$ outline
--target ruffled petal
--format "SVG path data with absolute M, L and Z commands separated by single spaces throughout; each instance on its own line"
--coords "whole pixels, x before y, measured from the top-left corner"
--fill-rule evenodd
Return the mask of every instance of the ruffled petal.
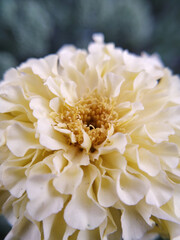
M 180 184 L 177 184 L 175 187 L 173 198 L 174 207 L 176 216 L 180 218 L 180 199 L 179 201 L 180 197 Z
M 36 240 L 41 240 L 41 234 L 38 228 L 34 223 L 27 219 L 23 217 L 21 217 L 16 223 L 13 227 L 12 229 L 5 238 L 5 240 L 20 239 L 24 240 L 28 239 L 31 240 L 38 239 Z
M 126 207 L 122 214 L 121 220 L 122 228 L 122 236 L 124 240 L 141 239 L 143 236 L 150 228 L 148 225 L 137 211 L 132 207 Z
M 106 216 L 106 215 L 105 211 L 88 197 L 86 192 L 80 188 L 74 194 L 72 198 L 65 209 L 64 216 L 66 223 L 72 227 L 76 229 L 84 230 L 89 229 L 93 229 L 99 226 L 103 221 Z
M 30 216 L 32 216 L 34 220 L 40 221 L 54 213 L 56 213 L 62 209 L 64 202 L 64 198 L 54 190 L 50 181 L 51 180 L 53 176 L 50 174 L 44 174 L 42 175 L 35 175 L 31 177 L 28 178 L 27 185 L 27 192 L 29 200 L 30 200 L 27 205 L 27 210 Z
M 20 68 L 18 69 L 22 71 L 28 68 L 32 69 L 32 72 L 36 75 L 40 76 L 43 80 L 46 80 L 49 76 L 53 76 L 57 74 L 57 66 L 58 56 L 53 54 L 44 58 L 44 59 L 42 58 L 38 60 L 33 58 L 29 60 L 25 63 L 21 64 Z
M 170 236 L 171 240 L 179 240 L 180 238 L 180 229 L 179 224 L 177 224 L 170 222 L 166 222 L 166 225 L 168 229 Z
M 164 204 L 169 201 L 172 196 L 173 192 L 173 186 L 168 180 L 165 174 L 161 172 L 156 178 L 150 178 L 150 182 L 151 186 L 148 192 L 147 193 L 146 198 L 146 202 L 149 204 L 159 207 L 163 205 Z
M 60 133 L 59 133 L 53 129 L 52 124 L 51 126 L 51 121 L 47 119 L 39 119 L 37 123 L 37 133 L 39 134 L 39 138 L 40 144 L 48 149 L 54 150 L 65 149 L 67 148 L 67 139 Z
M 151 139 L 153 142 L 158 143 L 165 141 L 168 141 L 168 138 L 171 134 L 172 136 L 175 132 L 173 128 L 167 124 L 163 123 L 148 123 L 146 126 L 147 131 L 148 135 Z
M 83 173 L 82 169 L 80 167 L 74 166 L 70 166 L 72 167 L 66 167 L 62 173 L 56 178 L 54 179 L 53 184 L 57 191 L 58 191 L 63 194 L 73 194 L 76 189 L 81 182 L 82 181 Z
M 138 163 L 139 168 L 144 171 L 151 176 L 155 176 L 160 172 L 161 168 L 160 162 L 158 157 L 157 156 L 153 154 L 149 151 L 143 148 L 140 148 L 138 152 L 139 157 L 138 155 L 137 157 Z
M 26 152 L 30 149 L 32 149 L 41 148 L 39 144 L 38 139 L 35 138 L 35 132 L 33 128 L 26 126 L 26 124 L 22 124 L 17 122 L 7 127 L 7 145 L 11 152 L 18 157 L 20 157 L 24 156 Z
M 146 183 L 141 179 L 132 175 L 127 172 L 122 172 L 124 173 L 119 174 L 116 184 L 117 193 L 121 201 L 128 205 L 134 205 L 138 203 L 145 195 L 148 189 L 148 187 Z
M 97 150 L 101 153 L 99 154 L 104 154 L 110 152 L 117 151 L 121 153 L 122 155 L 124 152 L 127 144 L 127 140 L 125 135 L 121 133 L 116 133 L 114 134 L 108 138 L 109 143 L 107 145 L 106 143 L 106 142 L 102 145 L 106 145 L 107 146 L 100 146 L 102 147 Z
M 104 220 L 106 216 L 106 211 L 93 199 L 90 187 L 93 183 L 97 175 L 97 171 L 94 167 L 90 165 L 91 166 L 87 167 L 81 184 L 73 195 L 72 198 L 66 207 L 64 213 L 64 218 L 67 224 L 72 227 L 76 229 L 84 230 L 89 229 L 94 229 L 100 225 Z M 89 190 L 86 188 L 89 187 Z
M 121 76 L 117 75 L 111 72 L 107 74 L 105 80 L 105 86 L 108 97 L 115 97 L 119 96 L 120 92 L 120 90 L 122 83 L 126 80 Z
M 23 89 L 21 86 L 15 85 L 16 86 L 10 85 L 5 84 L 1 86 L 0 91 L 0 100 L 1 104 L 0 113 L 6 113 L 14 111 L 19 111 L 25 113 L 29 110 L 28 102 L 25 97 L 24 94 Z
M 6 168 L 5 168 L 2 175 L 2 179 L 3 183 L 13 196 L 17 197 L 17 198 L 21 197 L 24 192 L 25 192 L 26 188 L 26 183 L 25 168 L 19 167 L 8 167 Z
M 103 176 L 101 179 L 99 188 L 97 196 L 98 198 L 98 202 L 99 202 L 101 206 L 105 207 L 109 207 L 113 205 L 118 199 L 118 197 L 116 191 L 115 185 L 115 181 L 111 178 L 107 176 Z
M 48 100 L 41 97 L 34 97 L 30 102 L 30 107 L 33 111 L 33 115 L 38 119 L 43 118 L 48 118 L 50 113 L 49 105 L 49 101 Z

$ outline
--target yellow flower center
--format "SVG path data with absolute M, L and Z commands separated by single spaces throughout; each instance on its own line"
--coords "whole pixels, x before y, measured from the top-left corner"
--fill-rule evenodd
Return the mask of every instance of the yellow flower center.
M 88 134 L 90 139 L 92 143 L 92 148 L 102 143 L 106 139 L 108 131 L 110 127 L 116 120 L 118 115 L 113 108 L 114 104 L 108 98 L 92 95 L 78 101 L 74 106 L 68 106 L 70 105 L 65 106 L 61 114 L 59 114 L 59 118 L 58 120 L 66 125 L 66 128 L 73 132 L 76 138 L 76 144 L 81 145 L 83 142 L 83 133 L 82 129 Z

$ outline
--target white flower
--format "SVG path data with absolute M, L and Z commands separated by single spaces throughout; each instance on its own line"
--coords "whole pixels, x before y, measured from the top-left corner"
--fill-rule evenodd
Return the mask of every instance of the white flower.
M 77 49 L 71 46 L 64 47 L 56 54 L 40 59 L 31 59 L 16 69 L 9 69 L 0 85 L 0 205 L 3 213 L 13 226 L 5 240 L 15 239 L 74 240 L 117 240 L 123 238 L 124 240 L 151 239 L 158 233 L 173 240 L 180 240 L 180 164 L 179 160 L 180 148 L 180 85 L 179 78 L 171 74 L 170 70 L 164 68 L 156 56 L 149 56 L 145 54 L 137 56 L 114 46 L 114 44 L 104 44 L 102 35 L 95 35 L 94 42 L 89 45 L 88 51 Z

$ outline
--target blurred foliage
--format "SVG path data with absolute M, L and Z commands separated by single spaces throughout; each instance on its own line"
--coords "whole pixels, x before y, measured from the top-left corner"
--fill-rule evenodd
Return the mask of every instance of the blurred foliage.
M 63 44 L 70 43 L 82 48 L 86 48 L 91 39 L 93 32 L 100 32 L 104 33 L 106 42 L 115 42 L 116 46 L 120 46 L 138 54 L 142 51 L 146 51 L 149 53 L 159 53 L 165 65 L 169 66 L 176 73 L 180 73 L 180 33 L 179 29 L 180 17 L 180 0 L 174 0 L 173 1 L 155 0 L 84 0 L 0 0 L 0 78 L 2 78 L 3 72 L 7 69 L 20 63 L 30 57 L 42 57 L 50 53 L 56 52 Z
M 30 57 L 42 57 L 49 53 L 56 52 L 63 44 L 70 43 L 74 44 L 79 47 L 87 47 L 93 33 L 98 32 L 104 33 L 106 42 L 111 41 L 122 47 L 139 54 L 142 50 L 151 53 L 156 52 L 160 54 L 164 63 L 168 66 L 173 69 L 175 73 L 179 73 L 180 61 L 180 33 L 179 29 L 180 15 L 180 0 L 169 1 L 159 0 L 125 0 L 53 0 L 0 0 L 0 76 L 2 77 L 3 72 L 11 66 L 15 66 Z

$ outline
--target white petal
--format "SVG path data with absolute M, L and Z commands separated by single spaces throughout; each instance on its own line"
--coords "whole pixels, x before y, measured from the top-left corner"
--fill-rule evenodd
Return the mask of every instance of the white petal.
M 52 230 L 52 226 L 54 222 L 55 219 L 55 215 L 54 214 L 48 217 L 43 220 L 43 226 L 44 240 L 49 240 L 50 235 Z
M 102 163 L 103 167 L 107 168 L 108 169 L 114 169 L 121 170 L 119 169 L 125 170 L 127 163 L 127 162 L 124 156 L 122 156 L 122 154 L 117 151 L 113 151 L 115 152 L 111 152 L 103 155 L 100 157 L 103 159 Z
M 71 142 L 72 143 L 76 143 L 76 138 L 74 134 L 74 133 L 69 130 L 63 127 L 66 127 L 66 124 L 64 123 L 58 123 L 57 126 L 54 126 L 54 129 L 63 134 L 68 136 L 70 138 Z
M 16 68 L 11 68 L 5 72 L 4 75 L 4 79 L 5 81 L 3 82 L 16 82 L 19 78 L 19 74 Z
M 180 220 L 174 216 L 173 215 L 170 211 L 170 215 L 169 213 L 169 209 L 167 209 L 167 212 L 164 210 L 158 207 L 153 207 L 152 210 L 152 215 L 156 217 L 157 218 L 161 219 L 166 220 L 165 222 L 169 221 L 175 223 L 180 224 Z M 164 209 L 166 207 L 165 205 Z
M 27 205 L 27 210 L 30 216 L 32 216 L 34 220 L 40 221 L 54 213 L 56 213 L 61 210 L 63 206 L 64 200 L 61 195 L 56 192 L 53 188 L 49 181 L 53 178 L 51 174 L 46 174 L 42 175 L 35 175 L 27 179 L 27 193 L 30 200 Z
M 57 66 L 58 68 L 58 56 L 55 54 L 51 54 L 49 55 L 44 58 L 47 63 L 49 67 L 49 68 L 54 75 L 57 75 L 58 71 Z
M 125 150 L 127 142 L 126 136 L 124 134 L 120 133 L 116 133 L 111 137 L 108 139 L 110 140 L 112 144 L 112 148 L 111 146 L 110 149 L 116 149 L 121 153 L 123 154 Z
M 99 43 L 103 43 L 104 41 L 104 35 L 101 33 L 97 33 L 93 34 L 92 39 L 95 41 L 93 42 Z
M 117 97 L 119 95 L 121 86 L 124 81 L 124 78 L 122 76 L 114 74 L 115 73 L 109 72 L 111 73 L 107 73 L 105 79 L 105 87 L 109 97 Z
M 15 197 L 14 197 L 10 195 L 8 199 L 7 199 L 3 205 L 2 210 L 2 212 L 3 214 L 11 225 L 14 225 L 17 219 L 15 215 L 14 214 L 13 207 L 12 207 L 14 200 L 15 202 Z
M 157 83 L 156 80 L 152 79 L 151 76 L 146 73 L 146 72 L 143 71 L 139 73 L 135 79 L 134 82 L 133 87 L 134 85 L 134 90 L 138 90 L 138 91 L 142 89 L 146 89 L 155 87 Z
M 72 198 L 65 209 L 64 216 L 64 218 L 68 225 L 76 229 L 84 230 L 89 229 L 93 229 L 99 226 L 103 221 L 106 216 L 106 215 L 105 211 L 94 202 L 87 195 L 87 193 L 79 188 L 76 192 L 77 193 L 72 196 Z
M 179 81 L 179 77 L 175 75 L 176 76 L 171 76 L 171 72 L 167 77 L 170 83 L 171 89 L 171 101 L 177 103 L 175 104 L 180 104 L 180 94 L 179 96 L 180 88 Z
M 144 200 L 144 199 L 138 203 L 136 207 L 136 209 L 137 211 L 146 222 L 149 226 L 153 227 L 155 224 L 155 222 L 151 219 L 152 213 L 152 206 L 148 205 Z
M 61 94 L 65 100 L 65 102 L 69 103 L 73 103 L 77 101 L 78 99 L 76 91 L 77 86 L 75 82 L 68 80 L 70 81 L 64 81 L 62 82 L 60 87 L 61 93 Z
M 58 173 L 63 170 L 63 169 L 66 165 L 67 164 L 67 160 L 60 154 L 62 153 L 58 154 L 56 153 L 55 157 L 53 159 L 53 164 L 57 173 Z
M 138 212 L 132 207 L 126 207 L 121 217 L 122 229 L 122 236 L 124 240 L 141 239 L 143 236 L 150 228 Z
M 0 89 L 0 101 L 1 105 L 0 112 L 3 113 L 14 111 L 26 112 L 26 109 L 29 109 L 27 100 L 26 100 L 24 95 L 23 90 L 20 86 L 2 85 Z
M 71 235 L 76 231 L 76 229 L 69 227 L 71 226 L 66 225 L 66 231 L 65 232 L 62 240 L 68 240 Z
M 67 167 L 68 162 L 63 156 L 61 151 L 56 151 L 58 152 L 54 152 L 54 154 L 51 154 L 44 158 L 43 161 L 42 161 L 38 163 L 33 167 L 31 171 L 35 172 L 37 174 L 43 173 L 42 174 L 46 173 L 50 173 L 50 172 L 55 175 L 54 176 L 59 174 L 64 168 L 66 165 Z M 45 167 L 48 166 L 47 168 Z
M 82 169 L 76 166 L 73 166 L 69 167 L 68 169 L 68 167 L 64 169 L 64 170 L 59 176 L 54 179 L 53 184 L 54 186 L 57 190 L 58 191 L 63 194 L 73 194 L 75 189 L 76 189 L 81 182 L 83 176 L 83 172 Z
M 11 193 L 14 196 L 18 198 L 21 197 L 24 192 L 26 188 L 26 182 L 25 169 L 21 167 L 8 167 L 3 171 L 2 176 L 3 183 L 6 187 Z
M 149 137 L 150 137 L 153 142 L 158 143 L 165 141 L 168 141 L 168 138 L 169 136 L 174 134 L 175 132 L 172 127 L 168 124 L 162 123 L 150 123 L 146 124 L 147 133 Z
M 163 122 L 167 122 L 171 124 L 171 126 L 179 126 L 180 123 L 180 106 L 178 105 L 177 105 L 170 107 L 166 108 L 162 111 L 161 112 L 158 117 L 158 120 Z M 180 128 L 180 127 L 177 127 L 179 128 Z
M 146 202 L 149 204 L 159 207 L 163 205 L 164 204 L 169 201 L 169 200 L 172 196 L 173 192 L 173 187 L 171 183 L 168 180 L 165 174 L 162 172 L 155 178 L 150 178 L 150 182 L 151 186 L 146 196 Z
M 41 235 L 39 230 L 37 226 L 27 219 L 25 218 L 20 218 L 15 224 L 12 229 L 6 237 L 5 240 L 19 239 L 24 240 L 41 240 Z
M 145 195 L 147 191 L 147 186 L 145 182 L 141 179 L 132 175 L 127 172 L 122 172 L 117 179 L 117 186 L 116 184 L 117 189 L 117 193 L 119 197 L 125 204 L 130 205 L 134 205 L 138 203 Z
M 51 108 L 52 109 L 56 112 L 57 112 L 57 113 L 61 111 L 61 109 L 60 111 L 62 104 L 63 106 L 63 103 L 59 97 L 54 97 L 56 98 L 51 99 L 49 105 Z
M 85 57 L 84 52 L 80 51 L 74 57 L 72 60 L 73 62 L 69 64 L 67 71 L 68 79 L 63 81 L 61 87 L 66 81 L 67 85 L 64 85 L 66 90 L 66 87 L 70 88 L 68 91 L 69 91 L 75 101 L 77 100 L 77 98 L 76 98 L 78 95 L 78 99 L 84 97 L 85 94 L 87 89 L 87 85 L 86 83 L 87 79 L 85 79 L 84 74 L 84 72 L 86 68 L 86 62 L 84 58 Z M 71 92 L 71 88 L 72 88 L 73 92 Z M 64 92 L 62 94 L 64 97 Z M 76 91 L 75 93 L 74 90 Z
M 83 143 L 81 144 L 82 148 L 86 149 L 86 150 L 88 153 L 91 147 L 91 141 L 88 134 L 82 129 L 83 135 Z
M 164 224 L 166 224 L 170 235 L 170 239 L 173 240 L 180 240 L 180 224 L 176 224 L 171 222 L 167 222 Z
M 101 238 L 106 240 L 122 240 L 122 234 L 121 221 L 120 223 L 121 217 L 121 210 L 115 208 L 111 208 L 109 213 L 107 217 L 101 225 L 100 228 Z
M 48 87 L 48 88 L 54 95 L 59 97 L 60 96 L 61 96 L 60 86 L 61 82 L 62 81 L 58 78 L 53 78 L 50 76 L 49 76 L 44 84 L 44 85 Z
M 50 121 L 47 119 L 39 119 L 37 125 L 37 132 L 38 132 L 40 136 L 39 138 L 40 144 L 49 149 L 53 150 L 66 149 L 67 145 L 67 141 L 65 137 L 60 133 L 54 130 L 52 126 Z
M 80 150 L 75 147 L 72 147 L 68 149 L 70 150 L 64 153 L 63 154 L 63 155 L 66 159 L 74 164 L 81 165 L 88 165 L 90 161 L 88 153 L 86 153 L 83 151 L 78 151 Z
M 39 142 L 38 141 L 35 137 L 35 134 L 34 129 L 27 127 L 26 127 L 24 123 L 23 125 L 19 123 L 14 123 L 14 124 L 8 127 L 7 130 L 7 145 L 11 152 L 15 155 L 19 157 L 24 156 L 26 152 L 30 149 L 40 148 Z
M 175 189 L 173 196 L 174 207 L 176 216 L 180 218 L 180 184 L 176 184 Z
M 138 165 L 140 169 L 144 171 L 151 176 L 155 176 L 160 172 L 161 168 L 160 162 L 158 157 L 157 156 L 153 154 L 149 151 L 143 148 L 140 148 L 139 151 Z
M 38 59 L 31 59 L 25 63 L 21 65 L 20 69 L 26 68 L 28 67 L 32 68 L 33 73 L 39 76 L 43 79 L 47 79 L 49 76 L 57 74 L 57 63 L 58 59 L 57 55 L 50 55 L 44 58 Z
M 176 168 L 179 162 L 179 150 L 176 144 L 169 142 L 163 142 L 153 147 L 153 153 L 157 154 L 162 161 L 162 163 L 166 164 L 168 166 L 172 169 L 172 168 Z
M 5 120 L 7 119 L 3 120 L 5 119 L 0 119 L 0 147 L 4 145 L 5 145 L 6 141 L 6 137 L 5 134 L 6 136 L 5 132 L 6 134 L 6 129 L 12 122 L 10 124 L 10 121 L 7 121 L 10 119 Z
M 119 151 L 122 155 L 124 152 L 127 144 L 127 140 L 125 135 L 119 132 L 114 134 L 108 139 L 110 142 L 111 143 L 106 145 L 108 146 L 100 147 L 99 150 L 100 154 L 104 154 L 112 151 Z M 107 143 L 105 142 L 103 145 L 104 145 Z
M 30 108 L 33 110 L 33 114 L 37 119 L 49 117 L 50 111 L 49 106 L 49 102 L 48 100 L 41 97 L 35 97 L 31 99 L 30 104 Z
M 60 65 L 65 68 L 67 68 L 68 67 L 70 62 L 72 58 L 75 53 L 76 50 L 74 46 L 70 45 L 65 45 L 67 46 L 63 46 L 58 53 L 59 55 Z
M 105 207 L 109 207 L 113 205 L 118 199 L 117 192 L 116 194 L 115 182 L 111 178 L 107 176 L 103 176 L 101 179 L 99 188 L 97 198 L 98 196 L 98 200 L 101 206 Z

